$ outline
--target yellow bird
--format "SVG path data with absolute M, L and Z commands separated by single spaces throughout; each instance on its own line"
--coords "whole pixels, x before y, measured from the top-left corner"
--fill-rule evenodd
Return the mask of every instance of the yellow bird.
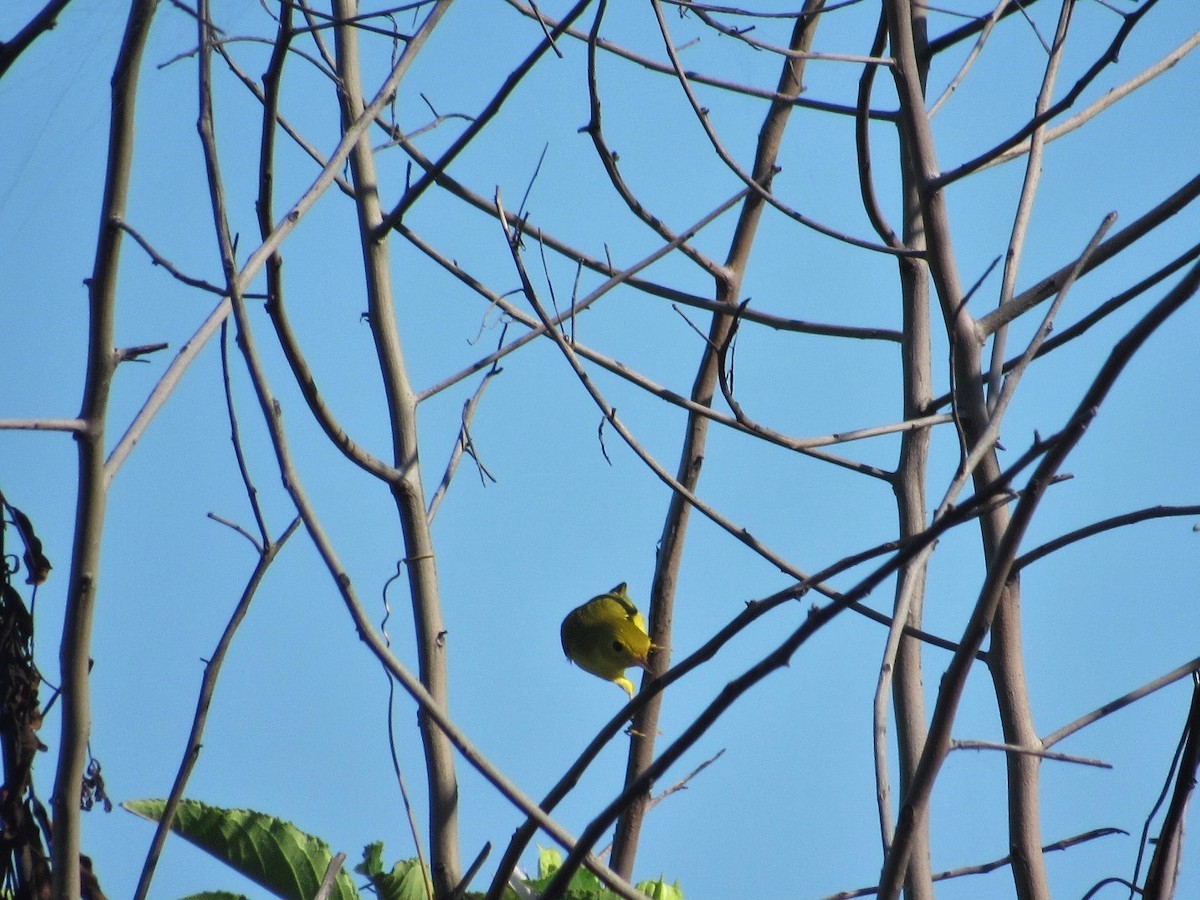
M 644 619 L 626 593 L 627 583 L 621 583 L 606 593 L 593 598 L 570 612 L 562 621 L 561 640 L 565 655 L 587 672 L 615 683 L 624 689 L 632 699 L 634 693 L 633 684 L 623 674 L 629 666 L 647 667 L 647 657 L 653 646 L 647 633 Z

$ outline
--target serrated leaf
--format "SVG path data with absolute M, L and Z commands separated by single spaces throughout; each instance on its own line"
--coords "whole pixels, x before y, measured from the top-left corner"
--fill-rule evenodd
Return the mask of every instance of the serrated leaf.
M 423 876 L 423 871 L 417 859 L 399 860 L 394 866 L 391 872 L 380 871 L 369 876 L 371 883 L 381 900 L 427 900 L 432 894 L 432 887 L 427 878 Z
M 383 869 L 382 855 L 383 841 L 376 841 L 364 847 L 363 854 L 363 861 L 355 865 L 355 871 L 365 876 L 370 877 L 381 873 Z
M 652 900 L 684 900 L 683 892 L 677 880 L 673 885 L 667 885 L 661 875 L 658 881 L 643 881 L 634 886 L 638 891 L 647 895 Z
M 250 810 L 215 807 L 193 800 L 185 800 L 180 803 L 172 825 L 173 831 L 277 896 L 289 900 L 310 900 L 319 888 L 333 854 L 325 842 L 276 817 Z M 159 820 L 165 807 L 164 800 L 136 800 L 121 804 L 128 811 L 153 821 Z M 357 900 L 358 893 L 348 873 L 342 868 L 335 881 L 329 900 Z
M 561 867 L 563 860 L 561 852 L 556 848 L 546 848 L 538 846 L 538 881 L 552 875 Z
M 603 883 L 589 870 L 581 868 L 572 876 L 565 894 L 565 900 L 619 900 L 619 896 L 604 887 Z M 538 863 L 539 878 L 525 881 L 527 886 L 537 894 L 542 893 L 562 864 L 562 855 L 558 849 L 538 847 L 539 856 Z

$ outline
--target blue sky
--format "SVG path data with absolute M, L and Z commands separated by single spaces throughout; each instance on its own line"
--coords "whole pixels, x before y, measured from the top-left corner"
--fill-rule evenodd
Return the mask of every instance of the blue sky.
M 644 606 L 669 493 L 610 429 L 597 441 L 599 414 L 550 342 L 535 342 L 505 359 L 471 427 L 491 484 L 464 462 L 433 525 L 450 644 L 451 712 L 480 748 L 530 795 L 540 796 L 622 702 L 621 691 L 564 662 L 557 625 L 569 608 L 623 580 Z M 649 816 L 635 876 L 679 878 L 690 900 L 738 896 L 821 896 L 874 882 L 880 859 L 871 770 L 871 700 L 886 631 L 846 613 L 725 715 L 658 788 L 725 748 L 723 758 Z M 110 498 L 94 646 L 94 749 L 114 801 L 165 795 L 180 759 L 203 667 L 255 561 L 246 541 L 205 514 L 252 523 L 229 445 L 217 345 L 207 346 L 116 478 Z M 189 796 L 279 814 L 356 858 L 363 844 L 382 838 L 387 859 L 414 855 L 386 747 L 386 679 L 361 642 L 310 542 L 298 533 L 273 566 L 228 656 Z M 0 82 L 0 385 L 0 418 L 71 417 L 79 410 L 86 331 L 85 277 L 91 272 L 107 137 L 108 83 L 124 20 L 107 4 L 78 0 Z M 1031 567 L 1023 574 L 1026 649 L 1035 717 L 1044 734 L 1197 655 L 1199 557 L 1192 519 L 1164 519 L 1101 535 Z M 1200 310 L 1195 301 L 1170 320 L 1129 367 L 1042 506 L 1026 546 L 1142 505 L 1196 503 Z M 1049 148 L 1018 290 L 1075 257 L 1110 210 L 1120 229 L 1195 175 L 1200 144 L 1196 59 L 1192 57 Z M 480 194 L 518 206 L 545 146 L 545 160 L 525 206 L 534 222 L 587 253 L 629 266 L 659 244 L 616 200 L 580 127 L 587 121 L 584 47 L 564 40 L 565 59 L 547 58 L 450 172 Z M 1079 896 L 1103 876 L 1130 875 L 1138 830 L 1159 789 L 1191 697 L 1184 680 L 1074 736 L 1057 749 L 1113 763 L 1111 771 L 1046 762 L 1042 777 L 1046 841 L 1109 825 L 1131 831 L 1048 857 L 1055 896 Z M 894 500 L 885 484 L 713 427 L 700 495 L 805 571 L 895 536 Z M 220 280 L 196 126 L 196 90 L 193 21 L 164 5 L 145 56 L 129 221 L 185 273 Z M 367 326 L 353 206 L 331 192 L 285 244 L 288 304 L 323 391 L 355 440 L 386 457 L 387 422 Z M 743 327 L 737 350 L 737 392 L 751 415 L 790 435 L 809 436 L 892 422 L 900 416 L 896 346 Z M 605 128 L 631 186 L 672 228 L 685 228 L 737 191 L 671 79 L 602 56 Z M 809 320 L 898 328 L 895 264 L 827 239 L 768 212 L 743 290 L 756 309 Z M 304 482 L 363 597 L 382 618 L 382 589 L 403 550 L 388 493 L 332 450 L 309 418 L 260 310 L 253 317 Z M 403 85 L 396 116 L 411 130 L 437 112 L 476 114 L 541 31 L 505 5 L 457 5 Z M 54 683 L 74 513 L 75 447 L 65 434 L 0 430 L 0 485 L 34 521 L 56 569 L 38 596 L 38 664 Z M 419 390 L 472 363 L 501 338 L 487 305 L 398 238 L 392 256 L 407 363 Z M 944 169 L 972 156 L 1011 130 L 1031 108 L 1046 56 L 1027 23 L 1008 20 L 933 125 Z M 128 241 L 123 252 L 116 336 L 121 347 L 167 341 L 171 350 L 119 368 L 109 422 L 113 442 L 216 299 L 180 285 Z M 787 586 L 782 574 L 703 518 L 694 515 L 679 591 L 673 657 L 687 655 L 752 600 Z M 618 289 L 577 320 L 578 339 L 683 394 L 691 383 L 700 340 L 668 302 Z M 774 188 L 786 201 L 838 229 L 871 237 L 858 197 L 850 121 L 797 111 Z M 934 871 L 995 859 L 1005 853 L 1002 757 L 965 751 L 951 755 L 933 796 Z M 1061 426 L 1116 340 L 1163 293 L 1160 287 L 1029 370 L 1004 426 L 1007 459 Z M 959 268 L 970 284 L 1004 251 L 1024 168 L 1017 161 L 956 185 L 948 194 Z M 405 222 L 498 292 L 519 287 L 497 223 L 450 196 L 430 192 Z M 801 622 L 808 602 L 772 612 L 668 694 L 660 727 L 670 741 L 721 689 Z M 223 70 L 218 76 L 217 129 L 242 259 L 254 248 L 257 103 Z M 1057 323 L 1066 326 L 1195 243 L 1200 214 L 1188 207 L 1157 234 L 1076 285 Z M 966 529 L 945 537 L 931 563 L 927 629 L 954 638 L 981 585 L 978 535 Z M 153 829 L 124 811 L 86 815 L 84 844 L 110 897 L 130 895 Z M 1160 4 L 1075 108 L 1082 108 L 1172 50 L 1200 27 L 1188 4 Z M 611 375 L 593 371 L 600 389 L 649 452 L 673 470 L 684 416 Z M 778 62 L 671 14 L 671 31 L 697 69 L 773 87 Z M 492 841 L 494 861 L 521 817 L 465 764 L 460 766 L 463 856 Z M 274 533 L 292 517 L 244 369 L 233 380 L 249 461 Z M 337 143 L 333 87 L 299 60 L 289 66 L 285 111 L 323 153 Z M 153 897 L 217 888 L 262 892 L 177 840 L 162 858 Z M 474 378 L 421 405 L 421 448 L 428 492 L 439 480 Z M 610 745 L 555 816 L 575 834 L 619 789 L 625 747 Z M 762 102 L 704 90 L 725 147 L 747 166 L 763 111 Z M 1080 3 L 1058 94 L 1087 68 L 1118 26 L 1111 9 Z M 865 54 L 877 12 L 864 3 L 827 17 L 816 50 Z M 982 669 L 972 674 L 955 737 L 999 740 L 990 682 Z M 647 8 L 613 4 L 605 34 L 658 58 L 662 44 Z M 806 96 L 852 103 L 857 66 L 810 63 Z M 399 757 L 423 811 L 422 765 L 411 703 L 399 701 Z M 315 165 L 284 142 L 276 187 L 280 210 L 313 181 Z M 878 185 L 888 215 L 897 216 L 894 139 L 882 124 L 873 129 Z M 708 297 L 712 279 L 674 256 L 651 267 L 648 277 Z M 938 431 L 931 456 L 930 498 L 937 503 L 958 459 L 952 432 Z M 216 4 L 216 18 L 230 35 L 271 31 L 257 5 Z M 1005 870 L 938 890 L 945 897 L 1009 897 Z M 547 276 L 531 243 L 526 260 L 564 303 L 575 265 L 551 256 Z M 837 447 L 855 460 L 894 465 L 895 437 Z M 403 189 L 406 159 L 396 147 L 379 154 L 384 197 Z M 401 591 L 389 629 L 401 658 L 415 663 Z M 722 260 L 735 218 L 727 214 L 695 242 Z M 265 68 L 266 45 L 231 43 L 230 50 L 254 78 Z M 945 340 L 934 322 L 935 392 L 946 389 Z M 453 118 L 421 141 L 433 156 L 463 125 Z M 948 655 L 927 650 L 926 690 L 932 699 Z M 964 46 L 933 67 L 937 94 L 968 49 Z M 1050 34 L 1058 8 L 1039 2 L 1029 15 Z M 39 761 L 39 794 L 49 798 L 54 750 Z M 995 272 L 972 303 L 977 314 L 996 302 Z M 1192 855 L 1185 855 L 1182 897 L 1200 891 Z M 0 35 L 10 35 L 27 10 L 0 9 Z M 1015 324 L 1009 349 L 1023 346 L 1036 322 Z M 784 44 L 787 24 L 754 32 Z M 959 21 L 934 15 L 934 35 Z M 371 55 L 367 83 L 388 61 Z M 871 602 L 887 610 L 890 583 Z M 53 716 L 42 739 L 57 748 Z

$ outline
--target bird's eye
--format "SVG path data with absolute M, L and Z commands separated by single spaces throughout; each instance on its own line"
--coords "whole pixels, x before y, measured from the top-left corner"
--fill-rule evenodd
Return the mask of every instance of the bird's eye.
M 625 648 L 621 641 L 615 639 L 612 644 L 612 648 L 615 652 L 619 653 L 624 652 Z

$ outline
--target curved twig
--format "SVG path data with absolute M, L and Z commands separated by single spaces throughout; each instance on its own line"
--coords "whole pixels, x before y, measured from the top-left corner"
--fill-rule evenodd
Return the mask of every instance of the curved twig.
M 1115 63 L 1126 39 L 1145 14 L 1157 4 L 1158 0 L 1148 0 L 1125 16 L 1123 23 L 1105 51 L 1061 99 L 1033 117 L 1024 125 L 1009 137 L 970 160 L 935 177 L 929 188 L 937 190 L 945 187 L 988 164 L 1029 137 L 1045 124 L 1073 105 L 1082 93 L 1108 65 Z
M 688 74 L 680 61 L 662 10 L 660 0 L 651 0 L 667 54 L 670 59 L 677 79 L 699 123 L 705 132 L 716 154 L 729 169 L 763 200 L 793 220 L 826 236 L 860 248 L 897 256 L 920 256 L 921 252 L 877 244 L 834 229 L 786 205 L 769 189 L 769 185 L 760 184 L 742 168 L 725 148 L 710 121 L 706 110 L 699 102 L 691 86 Z
M 587 43 L 587 86 L 589 99 L 590 119 L 583 129 L 592 140 L 593 146 L 613 188 L 633 215 L 666 241 L 673 241 L 676 237 L 661 219 L 651 213 L 636 197 L 626 183 L 618 168 L 616 156 L 608 146 L 603 133 L 601 106 L 598 83 L 596 61 L 597 42 L 601 23 L 607 7 L 607 0 L 599 0 Z M 720 266 L 688 243 L 679 244 L 679 250 L 714 278 L 724 277 Z
M 853 117 L 857 112 L 852 106 L 809 98 L 802 95 L 794 96 L 722 79 L 700 72 L 688 71 L 687 76 L 694 82 L 729 92 L 774 102 L 783 102 L 796 107 Z M 661 74 L 674 75 L 674 69 L 669 65 L 636 53 L 622 46 L 601 38 L 596 41 L 599 48 L 651 71 Z M 896 121 L 895 111 L 871 110 L 868 114 L 873 121 Z M 534 17 L 535 13 L 531 7 L 516 0 L 506 0 L 512 7 L 528 17 Z M 584 43 L 588 40 L 588 34 L 571 27 L 564 33 Z M 794 19 L 798 13 L 756 13 L 761 16 Z M 554 27 L 557 21 L 539 12 L 547 23 Z

